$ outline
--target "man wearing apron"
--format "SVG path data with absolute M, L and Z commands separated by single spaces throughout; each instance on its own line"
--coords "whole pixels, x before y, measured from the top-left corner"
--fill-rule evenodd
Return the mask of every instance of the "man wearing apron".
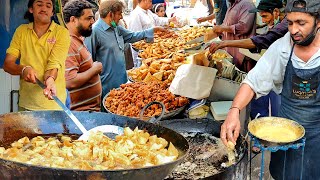
M 303 171 L 302 178 L 306 180 L 313 179 L 320 179 L 320 110 L 320 29 L 320 0 L 288 0 L 286 8 L 289 32 L 282 38 L 273 43 L 250 72 L 242 84 L 234 100 L 227 117 L 221 128 L 221 138 L 226 146 L 228 141 L 235 142 L 239 135 L 240 127 L 239 112 L 250 102 L 253 97 L 258 98 L 269 93 L 272 90 L 281 96 L 281 103 L 279 116 L 293 120 L 303 125 L 306 131 L 306 142 L 303 166 L 301 166 L 301 162 L 302 154 L 301 149 L 284 151 L 280 150 L 271 154 L 270 173 L 274 179 L 287 179 L 289 180 L 300 179 L 300 172 Z

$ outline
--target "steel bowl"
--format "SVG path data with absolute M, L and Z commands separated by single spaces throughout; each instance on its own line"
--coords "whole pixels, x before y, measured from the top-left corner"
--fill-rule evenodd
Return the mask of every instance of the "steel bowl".
M 186 108 L 187 104 L 183 106 L 171 111 L 167 112 L 166 111 L 162 117 L 161 115 L 161 119 L 168 119 L 175 116 L 179 114 Z M 104 96 L 102 103 L 103 103 L 103 106 L 106 111 L 107 112 L 109 113 L 116 114 L 112 112 L 106 107 L 105 102 L 106 98 L 108 97 L 110 92 L 108 93 Z M 138 119 L 141 117 L 131 117 L 129 118 L 134 118 Z M 144 118 L 143 118 L 143 120 L 148 120 Z M 121 88 L 116 88 L 119 89 Z
M 284 118 L 276 117 L 263 117 L 251 121 L 248 125 L 248 129 L 251 134 L 259 139 L 260 139 L 267 142 L 281 144 L 291 143 L 296 141 L 300 139 L 305 135 L 305 131 L 304 127 L 295 121 Z

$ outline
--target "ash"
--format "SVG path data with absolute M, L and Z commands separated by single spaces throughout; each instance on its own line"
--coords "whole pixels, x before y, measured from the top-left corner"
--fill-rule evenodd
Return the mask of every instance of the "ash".
M 184 161 L 179 165 L 175 168 L 171 175 L 168 176 L 167 179 L 181 179 L 185 180 L 190 179 L 199 179 L 208 177 L 219 173 L 225 169 L 220 164 L 228 162 L 227 151 L 226 147 L 225 147 L 220 139 L 210 134 L 206 133 L 181 133 L 188 141 L 190 146 L 190 150 Z

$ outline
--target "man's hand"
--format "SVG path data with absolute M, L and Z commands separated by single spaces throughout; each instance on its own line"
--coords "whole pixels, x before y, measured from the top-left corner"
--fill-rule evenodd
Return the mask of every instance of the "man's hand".
M 207 18 L 205 17 L 200 17 L 202 18 L 198 18 L 197 21 L 198 24 L 203 22 L 207 21 Z
M 51 76 L 49 76 L 45 81 L 46 88 L 43 91 L 44 95 L 49 99 L 51 100 L 54 98 L 51 96 L 56 96 L 56 90 L 55 81 L 53 77 Z
M 240 130 L 240 124 L 239 113 L 240 115 L 239 109 L 235 108 L 232 108 L 228 113 L 226 120 L 224 122 L 221 127 L 220 136 L 221 139 L 225 145 L 226 146 L 228 146 L 228 141 L 230 141 L 234 144 L 236 144 L 236 141 L 239 136 Z
M 100 74 L 102 71 L 102 63 L 97 61 L 96 61 L 94 62 L 93 62 L 92 66 L 93 70 L 97 73 L 95 74 Z
M 26 67 L 25 68 L 22 73 L 21 75 L 23 77 L 21 78 L 28 82 L 36 84 L 36 73 L 34 69 L 30 66 Z
M 213 26 L 212 31 L 218 34 L 218 35 L 224 32 L 224 30 L 223 26 L 219 25 L 215 25 L 217 26 Z
M 209 49 L 210 53 L 214 53 L 216 50 L 224 48 L 223 44 L 221 43 L 223 42 L 213 42 L 212 44 L 211 42 Z

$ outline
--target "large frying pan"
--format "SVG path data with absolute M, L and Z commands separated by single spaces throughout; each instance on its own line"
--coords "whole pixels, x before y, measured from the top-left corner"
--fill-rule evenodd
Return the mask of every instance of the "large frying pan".
M 107 113 L 85 112 L 74 112 L 74 114 L 84 126 L 88 129 L 101 125 L 109 124 L 114 125 L 133 128 L 138 127 L 147 131 L 151 134 L 153 134 L 163 138 L 173 143 L 180 153 L 180 155 L 176 161 L 161 165 L 137 169 L 132 169 L 101 171 L 91 171 L 68 169 L 51 168 L 40 166 L 36 166 L 0 159 L 0 179 L 84 179 L 95 179 L 122 180 L 126 179 L 135 180 L 147 180 L 151 179 L 156 180 L 165 178 L 174 168 L 178 163 L 182 162 L 189 148 L 188 143 L 184 137 L 172 130 L 158 125 L 130 118 Z M 0 115 L 0 146 L 8 146 L 14 141 L 25 136 L 32 137 L 42 134 L 69 133 L 72 134 L 81 134 L 81 132 L 71 120 L 66 115 L 63 111 L 34 111 L 32 112 L 27 112 L 11 113 Z
M 160 125 L 174 130 L 180 133 L 193 133 L 191 132 L 200 133 L 207 133 L 211 134 L 216 137 L 220 137 L 220 131 L 221 123 L 217 121 L 210 119 L 202 119 L 198 120 L 184 119 L 180 119 L 176 120 L 169 120 L 159 121 Z M 226 179 L 231 180 L 246 179 L 247 165 L 247 158 L 248 160 L 247 149 L 248 145 L 244 137 L 240 136 L 237 140 L 236 149 L 238 156 L 236 160 L 236 164 L 229 167 L 217 174 L 215 174 L 203 179 L 217 180 Z

